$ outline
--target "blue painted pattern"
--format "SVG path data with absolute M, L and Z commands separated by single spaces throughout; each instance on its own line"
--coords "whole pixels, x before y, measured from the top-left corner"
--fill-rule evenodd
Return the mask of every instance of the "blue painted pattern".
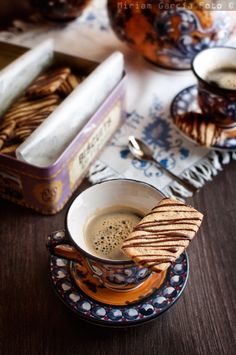
M 143 322 L 155 318 L 172 306 L 180 296 L 186 285 L 188 274 L 188 259 L 186 253 L 183 253 L 170 267 L 165 280 L 162 286 L 154 291 L 153 294 L 145 299 L 133 304 L 125 306 L 114 306 L 98 302 L 85 295 L 75 283 L 71 275 L 70 270 L 71 262 L 65 259 L 51 255 L 50 260 L 50 274 L 54 288 L 60 299 L 73 311 L 79 316 L 90 321 L 104 325 L 121 326 L 128 326 Z M 55 232 L 56 239 L 58 232 Z M 144 277 L 143 273 L 140 277 Z
M 163 112 L 163 108 L 158 98 L 154 96 L 149 112 L 148 118 L 146 118 L 134 110 L 126 113 L 126 126 L 136 130 L 137 128 L 142 126 L 142 123 L 147 122 L 143 126 L 143 128 L 140 133 L 140 138 L 150 146 L 154 153 L 155 158 L 165 167 L 172 170 L 178 162 L 179 157 L 182 161 L 183 160 L 188 158 L 190 154 L 189 149 L 186 148 L 182 139 L 177 136 L 175 130 L 173 131 L 172 123 L 166 119 L 166 114 Z M 164 173 L 160 170 L 152 168 L 152 163 L 145 161 L 139 161 L 136 159 L 132 159 L 128 149 L 122 147 L 119 151 L 120 158 L 125 160 L 129 159 L 133 168 L 142 171 L 144 177 L 146 178 L 162 176 Z M 114 140 L 112 145 L 116 145 L 115 140 Z M 120 135 L 121 131 L 117 133 Z
M 179 20 L 178 28 L 179 36 L 175 43 L 175 47 L 171 46 L 170 48 L 166 47 L 159 51 L 159 55 L 168 55 L 171 61 L 181 67 L 182 63 L 189 64 L 192 58 L 199 52 L 204 49 L 218 45 L 224 44 L 229 32 L 229 22 L 224 14 L 218 13 L 215 17 L 213 27 L 206 29 L 203 28 L 201 23 L 195 13 L 190 10 L 179 8 L 175 8 L 174 10 L 168 9 L 168 11 L 163 11 L 156 22 L 156 30 L 159 35 L 159 38 L 162 43 L 169 43 L 173 44 L 173 34 L 177 17 Z M 217 39 L 212 34 L 214 29 L 217 31 Z M 199 33 L 205 34 L 201 37 Z

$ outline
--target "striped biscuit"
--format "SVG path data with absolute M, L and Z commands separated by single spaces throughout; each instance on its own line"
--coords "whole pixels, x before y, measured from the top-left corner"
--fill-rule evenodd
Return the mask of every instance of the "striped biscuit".
M 151 268 L 153 271 L 160 272 L 168 268 L 182 253 L 186 249 L 198 230 L 202 221 L 203 215 L 192 207 L 187 205 L 182 202 L 168 198 L 163 198 L 161 202 L 148 213 L 137 225 L 131 234 L 127 237 L 122 246 L 122 249 L 127 256 L 134 260 L 137 264 Z
M 43 74 L 37 78 L 34 82 L 26 91 L 26 95 L 32 97 L 39 97 L 51 94 L 55 92 L 60 86 L 62 82 L 66 80 L 66 79 L 70 73 L 70 68 L 65 67 L 63 68 L 57 68 Z
M 16 134 L 16 138 L 20 141 L 22 142 L 32 134 L 32 131 L 31 131 L 27 130 L 29 131 L 24 131 L 17 133 Z
M 13 155 L 13 152 L 14 154 L 16 150 L 20 143 L 16 143 L 18 144 L 13 144 L 8 146 L 1 149 L 0 148 L 0 153 L 3 154 L 8 154 Z
M 0 150 L 9 139 L 13 138 L 14 134 L 14 131 L 16 124 L 15 122 L 1 122 L 0 129 Z
M 74 75 L 73 74 L 69 74 L 66 80 L 62 82 L 60 86 L 57 91 L 58 92 L 64 94 L 66 96 L 68 95 L 82 82 L 82 78 L 78 78 Z
M 15 130 L 15 135 L 16 137 L 23 132 L 31 133 L 37 126 L 35 125 L 31 125 L 29 126 L 17 127 Z
M 38 112 L 40 110 L 48 108 L 53 105 L 58 105 L 61 101 L 60 97 L 58 95 L 54 94 L 55 95 L 49 95 L 46 97 L 38 99 L 32 100 L 27 99 L 29 100 L 28 101 L 24 103 L 20 103 L 17 105 L 15 105 L 8 110 L 4 117 L 4 119 L 9 121 L 13 120 L 17 120 L 23 117 L 31 117 L 34 112 Z
M 33 112 L 31 116 L 29 116 L 27 115 L 17 119 L 17 126 L 22 126 L 27 125 L 31 123 L 34 123 L 39 120 L 40 121 L 42 121 L 46 119 L 58 106 L 59 105 L 51 105 L 53 106 L 46 107 L 39 110 Z
M 207 120 L 203 114 L 195 112 L 187 112 L 187 113 L 174 117 L 174 121 L 177 127 L 184 133 L 194 140 L 203 145 L 208 147 L 213 145 L 217 143 L 217 141 L 221 138 L 222 130 L 221 128 L 217 127 L 214 123 Z

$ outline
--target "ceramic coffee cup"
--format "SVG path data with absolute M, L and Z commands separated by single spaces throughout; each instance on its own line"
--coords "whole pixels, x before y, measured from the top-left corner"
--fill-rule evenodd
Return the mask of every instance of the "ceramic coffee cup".
M 226 47 L 215 47 L 204 50 L 196 55 L 192 62 L 192 70 L 198 81 L 198 102 L 203 114 L 205 114 L 207 119 L 214 123 L 218 126 L 225 129 L 230 129 L 236 127 L 236 48 Z
M 144 267 L 135 265 L 132 260 L 113 260 L 99 257 L 91 252 L 86 244 L 85 229 L 88 220 L 98 212 L 111 207 L 118 206 L 129 208 L 134 208 L 144 215 L 160 201 L 164 196 L 155 188 L 145 183 L 126 179 L 108 180 L 107 181 L 94 185 L 81 193 L 73 202 L 70 207 L 66 216 L 65 231 L 53 232 L 48 239 L 48 247 L 50 252 L 55 255 L 71 260 L 71 273 L 77 285 L 80 286 L 82 281 L 89 278 L 90 287 L 105 287 L 117 291 L 126 291 L 134 289 L 143 283 L 151 274 L 150 270 Z

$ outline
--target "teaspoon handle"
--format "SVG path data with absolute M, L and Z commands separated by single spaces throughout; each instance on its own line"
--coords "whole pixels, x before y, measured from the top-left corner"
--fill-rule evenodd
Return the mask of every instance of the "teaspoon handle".
M 153 157 L 153 162 L 161 169 L 165 171 L 168 175 L 178 182 L 188 190 L 194 193 L 196 193 L 198 190 L 198 188 L 197 188 L 190 183 L 177 176 L 171 172 L 171 171 L 166 168 L 159 162 L 154 158 Z

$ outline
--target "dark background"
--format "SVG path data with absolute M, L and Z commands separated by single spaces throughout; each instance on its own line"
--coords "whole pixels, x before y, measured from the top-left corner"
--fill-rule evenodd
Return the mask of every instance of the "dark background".
M 28 1 L 26 0 L 0 0 L 0 29 L 4 29 L 4 27 L 10 23 L 12 19 L 17 18 L 28 18 L 29 14 L 33 11 Z

